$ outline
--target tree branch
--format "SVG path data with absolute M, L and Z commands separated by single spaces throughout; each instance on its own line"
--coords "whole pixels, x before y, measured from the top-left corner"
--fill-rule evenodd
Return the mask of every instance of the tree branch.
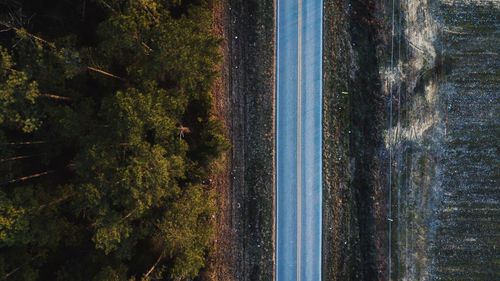
M 163 257 L 163 252 L 162 252 L 156 261 L 151 267 L 144 275 L 142 278 L 142 280 L 146 280 L 149 276 L 154 271 L 156 267 L 159 263 Z
M 2 280 L 9 278 L 12 275 L 18 271 L 23 267 L 29 264 L 35 259 L 41 256 L 41 254 L 39 254 L 33 257 L 28 261 L 14 269 L 7 273 L 3 276 Z
M 87 69 L 93 72 L 95 72 L 103 75 L 109 77 L 123 81 L 127 81 L 124 78 L 120 77 L 105 71 L 100 69 L 88 66 Z
M 47 98 L 59 100 L 69 101 L 73 100 L 70 97 L 62 96 L 50 94 L 40 94 L 41 97 L 45 97 Z
M 0 145 L 25 145 L 40 144 L 44 144 L 47 142 L 45 141 L 29 141 L 25 142 L 12 142 L 4 143 L 0 143 Z
M 49 206 L 52 206 L 60 203 L 63 202 L 72 197 L 76 195 L 74 194 L 70 194 L 65 196 L 64 196 L 53 201 L 49 203 L 44 203 L 46 204 L 41 205 L 37 208 L 37 212 L 39 212 L 43 210 L 45 208 Z
M 6 22 L 2 21 L 0 21 L 0 25 L 2 25 L 8 28 L 8 29 L 12 29 L 16 31 L 16 33 L 22 34 L 26 34 L 27 36 L 48 46 L 52 48 L 56 48 L 55 44 L 46 40 L 27 31 L 26 29 L 17 27 L 10 24 Z
M 5 162 L 18 160 L 31 158 L 40 154 L 35 154 L 33 155 L 21 155 L 8 158 L 6 158 L 0 159 L 0 163 Z
M 30 175 L 21 177 L 14 179 L 1 183 L 0 182 L 0 186 L 16 183 L 25 181 L 31 179 L 40 177 L 55 172 L 55 170 L 50 170 L 38 173 L 37 173 Z
M 55 49 L 56 48 L 55 44 L 35 35 L 31 33 L 30 33 L 23 28 L 19 28 L 12 25 L 6 22 L 2 21 L 0 21 L 0 25 L 2 25 L 8 28 L 8 29 L 12 29 L 21 34 L 25 34 L 29 37 L 37 41 L 41 42 L 50 47 Z M 87 65 L 87 69 L 94 72 L 110 77 L 123 81 L 127 81 L 123 78 L 115 75 L 100 69 L 94 67 L 88 66 Z

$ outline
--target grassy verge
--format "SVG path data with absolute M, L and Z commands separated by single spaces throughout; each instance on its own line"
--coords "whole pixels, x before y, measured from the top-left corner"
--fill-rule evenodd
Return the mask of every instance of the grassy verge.
M 372 2 L 329 0 L 325 2 L 324 37 L 324 142 L 324 202 L 323 267 L 325 271 L 324 280 L 372 280 L 378 276 L 382 279 L 383 271 L 379 262 L 384 234 L 384 211 L 382 207 L 385 196 L 383 192 L 383 180 L 379 155 L 382 144 L 382 124 L 385 116 L 378 70 L 378 64 L 376 51 L 379 44 L 377 37 L 378 29 L 374 14 L 377 8 Z

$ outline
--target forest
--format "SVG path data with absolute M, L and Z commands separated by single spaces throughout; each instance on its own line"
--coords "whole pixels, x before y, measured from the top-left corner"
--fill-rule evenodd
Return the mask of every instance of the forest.
M 223 134 L 221 124 L 212 114 L 212 85 L 218 73 L 214 70 L 220 59 L 219 48 L 220 39 L 213 35 L 210 3 L 203 0 L 2 0 L 0 7 L 0 280 L 191 280 L 196 278 L 204 267 L 209 243 L 214 229 L 212 217 L 216 207 L 214 191 L 209 186 L 210 167 L 229 146 Z

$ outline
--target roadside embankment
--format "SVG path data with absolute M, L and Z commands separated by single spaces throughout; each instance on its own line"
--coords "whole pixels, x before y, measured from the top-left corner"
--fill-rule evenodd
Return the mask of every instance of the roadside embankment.
M 325 5 L 324 34 L 324 152 L 323 156 L 324 170 L 324 209 L 323 258 L 324 280 L 375 280 L 382 279 L 385 273 L 383 242 L 386 235 L 384 177 L 384 150 L 382 134 L 385 117 L 384 98 L 380 80 L 378 51 L 385 43 L 379 35 L 381 27 L 376 13 L 380 8 L 375 1 L 358 1 L 326 0 Z
M 219 31 L 223 39 L 222 46 L 224 54 L 222 92 L 215 95 L 216 111 L 224 116 L 226 129 L 232 145 L 231 151 L 226 156 L 226 173 L 222 174 L 223 179 L 221 183 L 224 187 L 219 195 L 219 212 L 217 217 L 219 230 L 214 246 L 216 249 L 209 275 L 212 280 L 249 280 L 253 281 L 273 279 L 273 249 L 274 155 L 274 2 L 266 0 L 228 0 L 218 4 L 221 9 L 219 19 L 222 24 Z

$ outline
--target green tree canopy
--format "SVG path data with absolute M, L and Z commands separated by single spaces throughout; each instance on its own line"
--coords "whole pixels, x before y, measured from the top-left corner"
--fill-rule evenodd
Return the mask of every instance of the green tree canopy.
M 205 1 L 115 0 L 69 1 L 58 0 L 45 2 L 21 0 L 3 2 L 0 6 L 0 89 L 0 223 L 0 280 L 188 280 L 195 277 L 204 266 L 207 248 L 212 232 L 212 215 L 215 209 L 213 192 L 205 184 L 210 166 L 228 146 L 219 122 L 212 115 L 212 84 L 217 74 L 214 70 L 219 58 L 218 49 L 219 39 L 212 35 L 211 11 Z

